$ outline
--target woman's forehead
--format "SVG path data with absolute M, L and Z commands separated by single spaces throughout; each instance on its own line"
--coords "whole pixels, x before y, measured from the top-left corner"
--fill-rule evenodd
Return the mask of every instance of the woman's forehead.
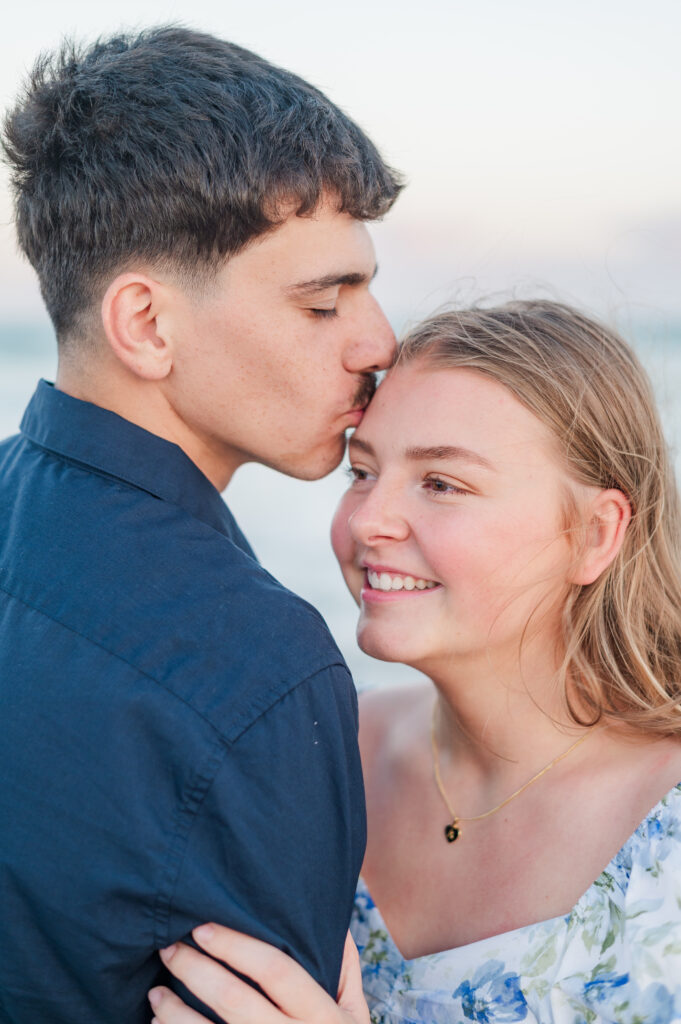
M 399 364 L 386 375 L 354 436 L 359 444 L 375 447 L 390 439 L 394 447 L 412 447 L 459 446 L 478 451 L 484 457 L 491 459 L 491 452 L 500 453 L 523 444 L 542 444 L 554 441 L 548 428 L 534 413 L 521 403 L 505 385 L 471 367 L 435 368 L 421 361 L 413 363 Z

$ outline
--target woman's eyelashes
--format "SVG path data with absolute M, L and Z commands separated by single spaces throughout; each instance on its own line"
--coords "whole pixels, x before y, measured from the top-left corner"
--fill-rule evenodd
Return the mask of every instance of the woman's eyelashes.
M 442 479 L 441 477 L 429 475 L 423 481 L 425 489 L 437 495 L 447 495 L 451 494 L 464 495 L 472 494 L 471 490 L 460 485 Z
M 473 493 L 472 489 L 466 487 L 459 483 L 455 483 L 443 479 L 439 476 L 429 474 L 423 478 L 422 483 L 423 489 L 430 494 L 438 496 L 459 495 L 465 496 Z M 345 468 L 345 473 L 350 479 L 351 485 L 358 484 L 377 478 L 377 474 L 359 466 L 350 465 Z
M 349 477 L 351 484 L 363 482 L 370 478 L 371 475 L 368 470 L 356 466 L 350 465 L 344 468 L 345 474 Z

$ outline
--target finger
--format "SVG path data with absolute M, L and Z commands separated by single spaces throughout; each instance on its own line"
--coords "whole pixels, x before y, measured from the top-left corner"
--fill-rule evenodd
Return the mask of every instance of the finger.
M 188 1007 L 173 993 L 165 987 L 158 987 L 148 992 L 149 1001 L 155 1014 L 154 1020 L 160 1024 L 209 1024 L 208 1019 Z
M 184 944 L 179 943 L 159 953 L 167 969 L 203 1002 L 230 1024 L 249 1024 L 255 1020 L 260 1024 L 285 1024 L 289 1019 L 252 987 L 237 977 L 225 967 Z
M 193 931 L 194 940 L 210 954 L 229 964 L 233 969 L 255 981 L 288 1017 L 304 1021 L 322 1022 L 327 1019 L 333 1021 L 338 1019 L 336 1003 L 316 981 L 292 958 L 271 945 L 223 926 L 211 924 L 201 926 Z
M 358 1024 L 370 1024 L 370 1015 L 367 1003 L 363 993 L 361 968 L 359 954 L 355 943 L 349 931 L 346 937 L 338 994 L 338 1005 L 343 1010 Z

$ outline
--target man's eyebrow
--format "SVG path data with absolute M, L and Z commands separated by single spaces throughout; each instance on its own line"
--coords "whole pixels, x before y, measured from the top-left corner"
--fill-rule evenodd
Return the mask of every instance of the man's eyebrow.
M 486 469 L 495 470 L 493 464 L 483 456 L 471 450 L 461 446 L 414 446 L 406 449 L 405 456 L 413 460 L 453 460 L 464 461 L 478 465 Z M 373 447 L 367 442 L 353 435 L 348 442 L 349 448 L 356 448 L 371 456 L 375 455 Z
M 312 295 L 334 287 L 344 286 L 356 286 L 368 283 L 375 278 L 378 271 L 378 265 L 376 265 L 371 276 L 361 272 L 351 272 L 340 274 L 333 273 L 317 278 L 296 283 L 286 288 L 287 294 L 298 296 Z

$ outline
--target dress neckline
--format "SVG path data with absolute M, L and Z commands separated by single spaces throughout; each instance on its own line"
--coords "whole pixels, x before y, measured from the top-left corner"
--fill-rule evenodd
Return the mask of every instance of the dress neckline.
M 532 928 L 548 928 L 561 922 L 567 926 L 573 916 L 615 864 L 622 856 L 627 847 L 633 842 L 642 829 L 644 829 L 662 806 L 667 801 L 676 793 L 681 797 L 681 781 L 666 792 L 648 812 L 603 869 L 566 914 L 531 923 L 458 946 L 408 959 L 403 956 L 384 920 L 382 913 L 374 901 L 365 880 L 360 876 L 358 881 L 357 890 L 367 897 L 369 902 L 368 911 L 377 918 L 390 946 L 404 964 L 416 964 L 449 954 L 473 949 L 487 943 L 506 939 Z

